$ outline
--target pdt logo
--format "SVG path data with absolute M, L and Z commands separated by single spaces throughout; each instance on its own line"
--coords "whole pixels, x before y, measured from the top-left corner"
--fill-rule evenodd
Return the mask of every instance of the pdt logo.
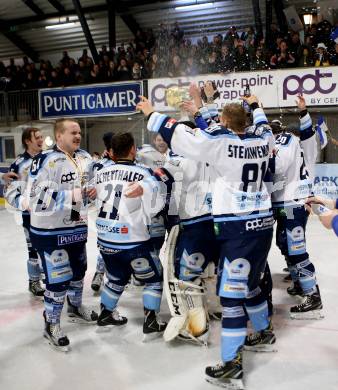
M 287 100 L 288 95 L 307 94 L 308 95 L 317 92 L 324 94 L 328 94 L 335 90 L 336 86 L 336 83 L 332 83 L 330 87 L 326 88 L 326 89 L 322 87 L 322 78 L 332 78 L 332 73 L 328 72 L 322 72 L 319 70 L 315 70 L 315 74 L 305 74 L 304 76 L 300 77 L 296 75 L 291 75 L 285 78 L 283 85 L 283 100 Z

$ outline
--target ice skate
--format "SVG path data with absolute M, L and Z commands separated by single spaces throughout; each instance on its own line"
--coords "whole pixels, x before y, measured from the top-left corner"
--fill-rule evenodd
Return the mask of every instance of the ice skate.
M 167 323 L 160 320 L 158 318 L 155 311 L 153 310 L 149 310 L 145 309 L 144 312 L 145 318 L 144 316 L 143 331 L 143 342 L 146 342 L 154 339 L 161 335 L 165 331 L 167 324 Z
M 286 275 L 283 279 L 283 282 L 287 282 L 286 283 L 293 281 L 292 280 L 291 274 Z
M 126 324 L 129 320 L 125 317 L 120 315 L 118 311 L 116 309 L 112 311 L 110 311 L 102 307 L 101 313 L 100 314 L 97 320 L 97 325 L 100 327 L 105 327 L 107 328 L 111 326 L 120 326 Z
M 292 296 L 304 296 L 303 291 L 301 287 L 299 282 L 297 281 L 292 284 L 294 285 L 287 288 L 287 293 Z
M 209 318 L 210 319 L 218 321 L 221 321 L 222 319 L 222 312 L 208 312 Z
M 45 290 L 41 285 L 41 284 L 40 280 L 35 281 L 29 280 L 29 285 L 28 290 L 36 297 L 43 297 L 44 295 Z
M 103 282 L 104 277 L 104 273 L 100 272 L 95 272 L 94 276 L 91 283 L 91 288 L 94 292 L 98 292 L 100 289 Z
M 212 384 L 226 389 L 233 390 L 243 390 L 244 386 L 243 381 L 242 356 L 241 352 L 238 352 L 237 356 L 232 360 L 228 362 L 222 363 L 215 366 L 210 366 L 206 368 L 205 372 L 206 378 L 205 376 L 206 381 Z
M 317 292 L 311 295 L 305 295 L 302 303 L 298 305 L 294 306 L 290 308 L 290 317 L 293 319 L 298 319 L 302 320 L 311 319 L 320 319 L 325 318 L 321 311 L 323 307 L 318 286 L 317 287 Z
M 45 311 L 43 314 L 45 321 L 45 325 L 44 336 L 48 341 L 49 343 L 55 350 L 63 352 L 68 352 L 70 348 L 70 343 L 68 338 L 63 332 L 61 328 L 59 323 L 53 324 L 46 321 Z
M 276 338 L 273 332 L 271 321 L 267 329 L 257 332 L 251 334 L 247 336 L 245 341 L 244 348 L 245 350 L 257 352 L 275 352 L 277 351 L 274 345 L 276 341 Z
M 98 319 L 98 314 L 94 311 L 90 309 L 83 305 L 79 307 L 73 306 L 70 302 L 68 296 L 67 298 L 68 307 L 67 309 L 67 313 L 69 320 L 69 322 L 72 322 L 82 324 L 95 324 Z

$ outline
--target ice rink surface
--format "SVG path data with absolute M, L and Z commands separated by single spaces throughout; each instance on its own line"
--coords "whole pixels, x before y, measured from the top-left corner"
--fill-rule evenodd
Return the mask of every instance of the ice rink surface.
M 72 350 L 67 354 L 53 350 L 43 338 L 42 302 L 32 298 L 27 290 L 26 251 L 23 231 L 11 213 L 0 209 L 0 258 L 1 272 L 0 295 L 0 390 L 25 390 L 32 389 L 65 390 L 70 389 L 93 390 L 103 389 L 120 390 L 205 390 L 218 388 L 204 382 L 204 366 L 220 362 L 220 323 L 212 321 L 210 343 L 208 348 L 177 342 L 169 345 L 164 343 L 161 338 L 146 344 L 142 342 L 142 326 L 143 316 L 141 291 L 136 289 L 127 290 L 121 299 L 119 311 L 130 319 L 126 326 L 97 334 L 96 325 L 90 326 L 68 323 L 65 316 L 62 320 L 63 329 L 70 339 Z M 249 390 L 338 390 L 338 241 L 333 232 L 322 227 L 317 219 L 311 217 L 308 226 L 307 241 L 310 255 L 315 264 L 323 301 L 325 318 L 321 320 L 301 321 L 289 319 L 288 308 L 298 302 L 297 298 L 289 297 L 285 290 L 288 285 L 282 281 L 282 269 L 286 265 L 274 244 L 269 259 L 274 281 L 274 301 L 276 312 L 273 322 L 277 339 L 278 353 L 260 353 L 244 352 L 245 386 Z M 96 255 L 95 232 L 91 229 L 87 247 L 88 257 L 88 268 L 83 302 L 99 310 L 99 297 L 92 294 L 90 283 L 95 269 Z M 168 319 L 168 307 L 164 301 L 162 307 L 162 319 Z

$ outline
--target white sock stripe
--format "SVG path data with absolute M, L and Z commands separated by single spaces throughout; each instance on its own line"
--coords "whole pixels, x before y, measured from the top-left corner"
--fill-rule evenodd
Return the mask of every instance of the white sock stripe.
M 247 312 L 252 313 L 256 313 L 264 310 L 268 308 L 267 302 L 265 302 L 260 305 L 254 306 L 255 307 L 250 307 L 246 306 L 246 308 Z
M 153 291 L 145 290 L 143 291 L 143 295 L 147 295 L 152 296 L 157 298 L 161 298 L 162 294 L 161 293 L 157 293 L 152 290 Z
M 109 297 L 113 299 L 119 299 L 120 297 L 121 296 L 117 294 L 105 288 L 104 288 L 102 292 L 102 294 L 106 294 Z
M 224 337 L 245 337 L 247 335 L 247 331 L 245 330 L 246 331 L 230 332 L 222 331 L 221 336 Z

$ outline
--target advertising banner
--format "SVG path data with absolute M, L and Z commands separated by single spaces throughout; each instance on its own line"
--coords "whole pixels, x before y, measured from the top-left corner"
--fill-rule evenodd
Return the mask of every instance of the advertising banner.
M 338 199 L 338 164 L 316 164 L 314 184 L 314 192 L 316 195 L 333 199 Z
M 162 111 L 169 111 L 174 110 L 168 107 L 165 101 L 165 89 L 176 86 L 183 87 L 188 87 L 191 82 L 195 82 L 201 86 L 206 80 L 214 81 L 220 94 L 220 98 L 216 100 L 220 109 L 225 104 L 231 102 L 238 102 L 248 84 L 252 94 L 257 95 L 262 103 L 264 108 L 294 107 L 297 94 L 302 93 L 305 97 L 308 106 L 336 106 L 338 103 L 338 67 L 322 67 L 320 68 L 309 68 L 244 72 L 221 74 L 208 74 L 192 77 L 153 79 L 148 80 L 148 85 L 149 97 L 157 110 Z
M 139 96 L 143 93 L 143 85 L 141 81 L 129 82 L 105 84 L 76 87 L 45 89 L 39 90 L 39 113 L 40 119 L 50 119 L 62 117 L 70 117 L 74 118 L 79 117 L 102 116 L 125 115 L 134 114 L 136 105 L 139 100 Z

